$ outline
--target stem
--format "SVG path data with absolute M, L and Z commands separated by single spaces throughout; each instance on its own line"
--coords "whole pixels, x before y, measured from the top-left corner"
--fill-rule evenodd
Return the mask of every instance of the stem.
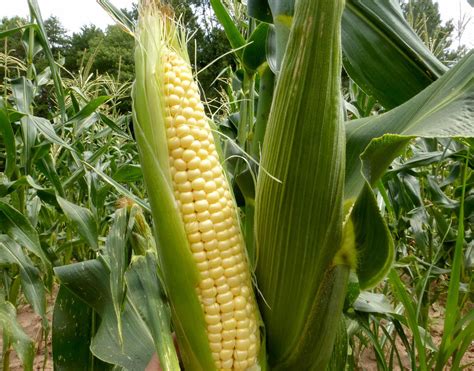
M 260 153 L 263 143 L 265 133 L 270 112 L 273 96 L 275 81 L 275 76 L 267 64 L 260 75 L 259 98 L 258 100 L 257 113 L 251 151 L 252 157 L 258 160 L 260 157 Z
M 454 331 L 455 327 L 460 315 L 459 299 L 460 283 L 462 271 L 463 259 L 463 248 L 465 231 L 464 226 L 464 206 L 466 191 L 466 187 L 469 164 L 469 158 L 470 152 L 468 148 L 463 174 L 462 186 L 462 190 L 458 220 L 458 233 L 455 248 L 448 291 L 446 309 L 446 316 L 443 331 L 444 331 L 435 367 L 435 371 L 441 371 L 448 359 L 447 349 L 452 343 L 456 335 Z
M 4 41 L 5 64 L 4 65 L 4 81 L 7 81 L 8 77 L 8 36 Z M 7 90 L 5 86 L 3 86 L 4 90 L 4 100 L 7 101 Z
M 32 80 L 33 78 L 33 60 L 34 40 L 34 30 L 31 26 L 29 29 L 29 39 L 28 46 L 27 61 L 28 65 L 27 74 L 27 79 Z M 33 24 L 33 19 L 31 21 Z
M 16 307 L 17 301 L 18 296 L 20 287 L 21 279 L 20 275 L 17 275 L 12 284 L 9 291 L 8 300 L 11 303 Z
M 238 129 L 238 142 L 243 150 L 247 150 L 247 142 L 248 138 L 253 126 L 254 118 L 254 95 L 255 75 L 246 71 L 244 73 L 244 78 L 242 87 L 243 93 L 243 100 L 241 104 L 241 108 L 240 113 L 241 114 L 240 121 Z
M 384 201 L 387 211 L 389 219 L 389 224 L 394 225 L 396 219 L 395 217 L 395 213 L 393 208 L 389 197 L 383 184 L 382 180 L 378 180 L 376 183 L 377 188 L 381 195 Z
M 3 347 L 2 351 L 3 355 L 2 370 L 7 371 L 9 371 L 10 348 L 10 340 L 8 336 L 7 336 L 5 332 L 3 335 Z
M 92 324 L 91 325 L 92 333 L 91 340 L 93 335 L 94 336 L 95 336 L 98 325 L 96 322 L 96 313 L 93 309 L 92 311 L 91 320 Z M 94 370 L 94 357 L 91 351 L 89 351 L 89 370 L 92 371 Z

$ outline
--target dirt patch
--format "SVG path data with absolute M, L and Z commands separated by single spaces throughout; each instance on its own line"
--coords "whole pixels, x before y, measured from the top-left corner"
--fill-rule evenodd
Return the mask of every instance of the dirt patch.
M 52 371 L 53 369 L 52 355 L 51 328 L 45 340 L 45 333 L 41 325 L 41 317 L 34 313 L 32 307 L 28 304 L 22 304 L 17 309 L 17 319 L 27 335 L 35 341 L 35 355 L 33 367 L 33 370 L 38 371 L 43 370 Z M 15 351 L 11 348 L 10 357 L 10 371 L 22 371 L 23 367 L 19 358 Z M 47 316 L 50 326 L 52 323 L 52 317 L 54 306 L 54 302 L 58 289 L 55 287 L 52 294 L 48 295 Z M 0 336 L 0 350 L 2 349 L 3 343 L 3 336 Z
M 434 303 L 430 308 L 429 313 L 430 322 L 429 324 L 430 332 L 433 342 L 436 347 L 439 347 L 441 343 L 443 335 L 445 312 L 445 308 L 438 303 Z M 378 371 L 376 354 L 373 347 L 369 346 L 368 348 L 363 348 L 360 352 L 356 354 L 358 361 L 357 369 L 363 371 Z M 394 354 L 394 366 L 393 370 L 411 370 L 411 360 L 406 348 L 399 336 L 398 335 L 395 341 L 396 347 L 400 355 L 401 365 L 396 356 Z M 463 356 L 461 362 L 461 367 L 464 366 L 466 370 L 474 370 L 474 340 Z M 409 329 L 404 326 L 405 333 L 410 343 L 411 343 L 412 337 Z M 451 368 L 452 359 L 449 358 L 446 370 L 450 370 Z M 385 349 L 385 361 L 390 357 L 387 349 Z M 468 310 L 473 310 L 473 306 L 469 306 Z

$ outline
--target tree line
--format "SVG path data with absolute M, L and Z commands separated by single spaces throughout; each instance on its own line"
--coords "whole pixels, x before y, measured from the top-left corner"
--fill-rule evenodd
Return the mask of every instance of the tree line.
M 68 71 L 74 75 L 87 65 L 91 73 L 101 75 L 108 74 L 119 82 L 132 81 L 134 77 L 134 54 L 135 42 L 132 36 L 127 34 L 117 25 L 110 25 L 104 30 L 93 24 L 84 25 L 78 32 L 70 33 L 56 16 L 49 16 L 44 23 L 53 54 L 58 62 Z M 225 67 L 233 63 L 230 56 L 219 58 L 230 48 L 223 29 L 218 26 L 218 22 L 212 18 L 209 1 L 205 0 L 193 0 L 185 2 L 172 0 L 177 13 L 181 14 L 189 32 L 193 37 L 189 44 L 189 53 L 195 70 L 199 71 L 218 58 L 218 60 L 199 74 L 199 81 L 209 98 L 218 97 L 220 87 L 219 83 L 214 83 L 215 79 Z M 23 61 L 26 57 L 23 44 L 27 39 L 26 35 L 16 33 L 9 37 L 0 46 L 0 54 L 7 55 Z M 22 26 L 28 23 L 27 19 L 16 16 L 0 18 L 0 31 Z M 38 72 L 47 66 L 47 62 L 41 52 L 35 56 L 35 62 Z M 120 9 L 130 18 L 136 21 L 138 14 L 137 5 L 134 4 L 131 9 Z M 0 64 L 0 74 L 4 76 L 4 66 Z
M 121 82 L 132 81 L 134 76 L 133 56 L 135 44 L 133 37 L 125 33 L 116 25 L 110 25 L 104 30 L 93 24 L 84 25 L 79 31 L 70 34 L 57 17 L 51 16 L 44 22 L 54 55 L 67 71 L 75 74 L 88 64 L 91 73 L 102 75 L 106 74 Z M 227 66 L 233 64 L 231 55 L 221 57 L 230 48 L 224 32 L 213 15 L 209 0 L 168 0 L 182 18 L 192 38 L 189 43 L 189 54 L 195 71 L 203 70 L 198 77 L 207 99 L 217 98 L 223 86 L 216 79 Z M 456 29 L 452 21 L 443 23 L 440 16 L 438 5 L 431 0 L 399 0 L 405 17 L 422 39 L 439 59 L 446 63 L 456 60 L 466 52 L 465 47 L 459 45 L 456 50 L 452 46 L 461 29 Z M 4 44 L 0 46 L 0 53 L 25 61 L 25 52 L 22 44 L 28 39 L 16 32 L 13 36 L 6 38 Z M 20 26 L 29 23 L 27 19 L 16 16 L 11 18 L 5 17 L 0 20 L 0 31 Z M 138 15 L 137 5 L 135 3 L 131 9 L 121 9 L 130 18 L 136 20 Z M 35 64 L 39 70 L 47 65 L 46 58 L 40 53 L 36 56 Z M 3 72 L 4 67 L 0 65 L 0 73 L 5 76 Z M 212 62 L 212 66 L 203 69 Z

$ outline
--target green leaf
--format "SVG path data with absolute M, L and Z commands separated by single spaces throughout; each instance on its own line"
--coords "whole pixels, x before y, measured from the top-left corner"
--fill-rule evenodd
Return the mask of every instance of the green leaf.
M 27 206 L 27 210 L 28 218 L 31 222 L 32 226 L 36 228 L 38 221 L 39 214 L 42 206 L 40 198 L 38 196 L 34 196 L 30 201 Z
M 109 118 L 105 115 L 101 113 L 99 113 L 99 116 L 102 122 L 104 123 L 109 127 L 116 133 L 121 136 L 128 139 L 130 138 L 130 136 L 118 126 Z
M 438 80 L 420 93 L 402 105 L 382 115 L 346 122 L 346 137 L 347 145 L 345 199 L 356 198 L 363 188 L 365 179 L 371 184 L 378 180 L 392 161 L 401 151 L 410 139 L 417 137 L 429 138 L 452 137 L 474 137 L 474 113 L 471 107 L 474 100 L 474 83 L 472 77 L 472 71 L 474 67 L 474 51 L 470 53 Z
M 92 341 L 91 349 L 94 355 L 101 359 L 110 363 L 120 365 L 128 369 L 144 369 L 151 357 L 153 350 L 153 344 L 149 335 L 135 312 L 130 312 L 127 307 L 123 308 L 127 313 L 122 320 L 125 324 L 124 331 L 123 344 L 118 339 L 118 331 L 116 318 L 113 307 L 109 285 L 109 273 L 103 264 L 97 260 L 93 260 L 56 268 L 55 271 L 62 284 L 92 307 L 101 316 L 101 322 L 96 334 Z
M 26 247 L 31 252 L 41 259 L 41 261 L 46 271 L 49 272 L 51 268 L 51 264 L 41 246 L 38 233 L 25 216 L 9 205 L 1 201 L 0 202 L 0 230 L 5 232 L 15 241 L 22 246 Z
M 34 189 L 39 190 L 46 190 L 37 184 L 36 184 L 32 177 L 28 175 L 29 176 L 23 176 L 19 178 L 14 181 L 8 181 L 8 179 L 4 177 L 0 177 L 0 197 L 4 197 L 6 195 L 16 191 L 19 188 L 27 185 Z
M 50 67 L 55 88 L 56 92 L 56 97 L 61 113 L 63 121 L 65 121 L 66 113 L 65 105 L 64 94 L 62 83 L 60 75 L 59 70 L 54 59 L 53 54 L 50 47 L 49 41 L 38 4 L 36 0 L 28 0 L 28 2 L 30 13 L 37 23 L 38 35 L 40 39 L 43 50 L 48 61 Z
M 438 80 L 420 93 L 402 105 L 385 114 L 347 122 L 346 127 L 346 167 L 345 200 L 361 198 L 358 203 L 361 207 L 353 217 L 353 221 L 356 226 L 356 241 L 360 254 L 358 271 L 363 287 L 373 286 L 383 277 L 393 254 L 392 243 L 385 224 L 375 209 L 374 200 L 370 201 L 367 197 L 367 191 L 362 192 L 367 183 L 373 185 L 382 175 L 393 160 L 412 138 L 419 137 L 429 138 L 444 137 L 474 137 L 474 114 L 471 107 L 474 97 L 474 85 L 471 72 L 474 68 L 474 53 L 472 52 Z M 365 257 L 372 257 L 368 261 Z
M 382 294 L 373 293 L 364 291 L 359 294 L 359 295 L 354 304 L 354 309 L 361 312 L 373 313 L 388 314 L 396 313 L 390 302 L 386 296 Z
M 35 25 L 31 24 L 27 24 L 22 26 L 8 29 L 6 30 L 0 31 L 0 39 L 2 39 L 10 36 L 16 34 L 22 30 L 32 27 L 35 27 Z
M 43 323 L 43 327 L 47 329 L 46 306 L 46 301 L 44 285 L 41 279 L 39 270 L 35 267 L 27 255 L 22 250 L 20 246 L 11 238 L 5 235 L 0 235 L 0 261 L 7 263 L 18 265 L 20 272 L 22 289 L 28 302 L 30 303 L 36 313 L 42 317 Z
M 387 274 L 392 265 L 394 257 L 394 244 L 392 238 L 378 207 L 375 197 L 371 188 L 366 186 L 357 200 L 354 206 L 351 216 L 354 224 L 356 248 L 357 252 L 357 275 L 359 280 L 359 284 L 362 289 L 373 287 Z
M 57 295 L 54 307 L 52 330 L 52 342 L 54 369 L 60 371 L 65 371 L 73 369 L 78 371 L 82 370 L 86 371 L 90 369 L 89 367 L 91 356 L 89 349 L 91 338 L 93 334 L 92 323 L 92 312 L 91 308 L 66 288 L 61 285 Z
M 17 189 L 27 185 L 34 189 L 38 190 L 42 190 L 46 189 L 37 185 L 31 176 L 27 175 L 28 176 L 23 176 L 11 182 L 10 183 L 6 177 L 0 177 L 0 197 L 4 197 L 9 194 L 16 191 Z
M 79 233 L 84 239 L 94 250 L 98 250 L 98 234 L 97 225 L 93 215 L 91 211 L 85 208 L 70 202 L 63 198 L 57 195 L 57 200 L 61 208 L 68 219 L 70 219 L 77 228 Z
M 90 116 L 92 114 L 96 111 L 98 107 L 105 103 L 105 102 L 111 98 L 110 96 L 100 96 L 96 98 L 95 98 L 90 101 L 76 114 L 71 118 L 70 118 L 68 122 L 83 120 Z
M 29 123 L 33 124 L 37 129 L 40 132 L 44 135 L 46 139 L 52 143 L 58 144 L 72 151 L 74 150 L 60 137 L 56 133 L 53 126 L 50 121 L 42 117 L 32 116 L 34 115 L 28 115 L 27 118 Z
M 121 316 L 121 310 L 125 292 L 125 285 L 124 276 L 128 263 L 129 248 L 127 244 L 128 234 L 129 236 L 127 208 L 120 208 L 115 212 L 111 228 L 106 241 L 104 251 L 104 259 L 106 260 L 110 270 L 110 292 L 113 306 L 118 326 L 118 339 L 121 343 L 123 340 Z
M 100 325 L 91 343 L 91 351 L 98 358 L 108 363 L 115 364 L 130 370 L 145 369 L 155 349 L 152 336 L 143 321 L 135 304 L 128 299 L 124 302 L 121 320 L 123 327 L 123 342 L 119 341 L 118 325 L 114 311 L 109 284 L 110 280 L 109 272 L 103 263 L 97 260 L 88 261 L 55 268 L 55 272 L 61 283 L 95 310 L 101 318 Z
M 375 97 L 387 108 L 392 108 L 401 104 L 422 90 L 442 75 L 447 69 L 430 51 L 404 19 L 398 4 L 392 0 L 383 1 L 363 0 L 347 0 L 342 22 L 342 42 L 344 57 L 344 66 L 351 78 L 369 94 Z M 278 71 L 284 54 L 294 11 L 294 0 L 268 0 L 272 11 L 276 33 L 273 41 L 276 51 L 276 59 L 272 66 L 273 71 Z
M 11 85 L 14 101 L 17 107 L 19 112 L 24 115 L 31 113 L 31 105 L 33 101 L 34 91 L 34 87 L 31 82 L 23 76 L 18 78 L 11 80 Z
M 115 181 L 123 183 L 137 182 L 143 180 L 143 176 L 142 171 L 140 165 L 126 164 L 117 169 L 117 170 L 112 177 Z
M 224 5 L 221 0 L 210 0 L 211 5 L 217 18 L 224 29 L 226 35 L 232 48 L 236 49 L 235 53 L 241 60 L 243 52 L 241 48 L 245 45 L 245 41 L 233 19 L 232 19 Z
M 113 5 L 110 1 L 106 0 L 96 0 L 109 14 L 126 32 L 133 35 L 135 27 L 133 20 L 132 20 L 118 8 Z
M 28 337 L 18 322 L 16 316 L 16 309 L 10 302 L 2 302 L 0 305 L 0 326 L 5 334 L 10 340 L 15 350 L 22 362 L 23 368 L 26 371 L 32 371 L 33 367 L 34 351 L 35 347 L 32 339 Z
M 4 172 L 6 176 L 10 178 L 15 171 L 16 167 L 16 142 L 12 126 L 8 117 L 2 106 L 2 101 L 0 101 L 0 134 L 3 138 L 3 144 L 5 147 L 5 167 Z
M 406 312 L 405 316 L 408 324 L 412 332 L 420 367 L 420 370 L 427 370 L 425 348 L 420 332 L 420 328 L 418 325 L 418 320 L 416 312 L 416 304 L 408 292 L 404 284 L 401 280 L 396 270 L 392 269 L 389 274 L 389 280 L 392 287 L 392 291 L 394 295 L 404 306 Z
M 247 0 L 248 11 L 248 15 L 263 22 L 270 23 L 272 22 L 272 16 L 270 8 L 267 0 Z
M 62 197 L 64 196 L 64 191 L 62 182 L 58 174 L 57 175 L 56 167 L 53 161 L 53 158 L 49 152 L 48 154 L 43 157 L 40 162 L 37 163 L 37 165 L 40 170 L 49 180 L 53 185 L 57 193 Z
M 386 173 L 396 173 L 401 171 L 419 167 L 426 166 L 445 160 L 453 158 L 454 160 L 465 151 L 459 151 L 448 153 L 441 151 L 431 151 L 427 152 L 419 152 L 409 159 L 402 164 L 393 169 L 390 170 Z
M 293 19 L 295 0 L 269 0 L 269 3 L 273 17 L 274 28 L 270 35 L 271 35 L 269 41 L 271 48 L 271 53 L 269 53 L 272 59 L 271 63 L 269 62 L 276 75 L 280 70 L 281 65 L 285 52 L 289 37 L 290 29 Z
M 257 110 L 254 128 L 254 134 L 252 140 L 251 154 L 255 159 L 259 160 L 267 125 L 272 102 L 275 84 L 275 76 L 269 65 L 263 66 L 263 67 L 259 74 L 260 74 L 260 78 Z
M 169 307 L 166 303 L 164 291 L 160 286 L 157 274 L 158 269 L 156 255 L 151 252 L 147 252 L 145 256 L 135 256 L 132 261 L 130 266 L 126 273 L 125 277 L 127 284 L 127 294 L 130 295 L 130 300 L 134 303 L 151 332 L 160 362 L 161 367 L 165 370 L 179 370 L 179 362 L 177 357 L 171 332 L 171 312 Z
M 443 328 L 443 334 L 439 352 L 437 358 L 436 371 L 441 371 L 447 362 L 450 354 L 447 351 L 454 341 L 456 323 L 458 322 L 461 315 L 461 310 L 459 306 L 460 288 L 462 273 L 464 238 L 465 234 L 464 219 L 464 203 L 466 195 L 466 184 L 469 165 L 469 150 L 466 159 L 463 174 L 461 202 L 458 218 L 458 229 L 452 266 L 446 304 L 446 316 Z
M 51 80 L 51 71 L 50 67 L 46 67 L 41 73 L 36 76 L 35 81 L 37 87 L 39 87 L 47 85 Z
M 143 200 L 139 198 L 133 193 L 103 172 L 99 169 L 84 161 L 83 164 L 90 168 L 93 171 L 105 182 L 110 185 L 120 194 L 131 199 L 137 204 L 145 210 L 149 212 L 151 207 Z
M 405 20 L 396 1 L 348 0 L 343 16 L 342 35 L 342 41 L 344 57 L 344 66 L 350 77 L 368 94 L 376 98 L 384 106 L 390 109 L 403 103 L 421 91 L 431 83 L 444 74 L 447 69 L 430 51 Z
M 108 310 L 108 303 L 110 303 L 110 299 L 109 276 L 108 271 L 104 264 L 98 260 L 88 260 L 88 261 L 66 265 L 54 268 L 54 271 L 62 285 L 63 285 L 85 302 L 100 315 Z
M 267 42 L 267 36 L 269 28 L 269 25 L 265 23 L 261 23 L 252 33 L 248 40 L 248 44 L 243 50 L 242 61 L 244 65 L 248 70 L 252 71 L 256 71 L 266 60 L 266 53 L 265 53 Z
M 101 324 L 91 344 L 91 350 L 96 357 L 108 363 L 115 364 L 130 370 L 141 369 L 145 369 L 155 351 L 153 340 L 151 335 L 145 324 L 141 318 L 135 305 L 127 300 L 124 304 L 123 312 L 121 317 L 123 337 L 123 342 L 119 341 L 119 335 L 117 323 L 113 310 L 101 316 L 102 320 Z
M 28 116 L 31 111 L 31 106 L 33 98 L 33 90 L 34 88 L 30 81 L 23 77 L 12 80 L 11 83 L 12 93 L 18 110 L 21 114 L 20 119 L 23 145 L 21 161 L 22 165 L 26 167 L 26 172 L 28 175 L 31 171 L 32 161 L 32 152 L 36 141 L 37 133 L 37 128 L 31 121 Z
M 340 24 L 344 1 L 317 1 L 307 0 L 297 2 L 289 40 L 274 95 L 263 146 L 255 203 L 255 230 L 257 258 L 256 275 L 259 289 L 262 294 L 261 310 L 266 332 L 270 367 L 275 366 L 288 369 L 304 369 L 309 364 L 316 369 L 324 369 L 329 361 L 336 333 L 333 327 L 338 326 L 344 300 L 349 268 L 343 265 L 332 268 L 332 261 L 342 242 L 343 212 L 344 155 L 345 143 L 340 91 L 341 61 L 340 38 Z M 269 2 L 275 17 L 273 2 Z
M 23 32 L 21 36 L 21 41 L 28 59 L 32 60 L 43 50 L 38 33 L 38 28 L 36 24 L 35 27 L 31 27 L 28 31 Z

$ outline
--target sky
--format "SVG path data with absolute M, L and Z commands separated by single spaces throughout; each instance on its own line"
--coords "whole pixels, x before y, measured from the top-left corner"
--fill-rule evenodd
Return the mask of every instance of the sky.
M 38 2 L 44 19 L 48 18 L 51 14 L 57 16 L 66 29 L 72 32 L 76 32 L 80 30 L 81 26 L 92 23 L 102 28 L 113 23 L 110 17 L 96 2 L 96 0 L 37 0 Z M 443 20 L 453 19 L 455 23 L 460 19 L 460 14 L 471 19 L 462 37 L 462 42 L 470 48 L 474 48 L 474 8 L 469 5 L 467 0 L 435 0 L 439 5 L 440 12 Z M 0 0 L 0 17 L 18 15 L 26 17 L 28 14 L 27 0 Z M 138 0 L 110 0 L 114 5 L 120 8 L 131 8 L 132 3 Z

